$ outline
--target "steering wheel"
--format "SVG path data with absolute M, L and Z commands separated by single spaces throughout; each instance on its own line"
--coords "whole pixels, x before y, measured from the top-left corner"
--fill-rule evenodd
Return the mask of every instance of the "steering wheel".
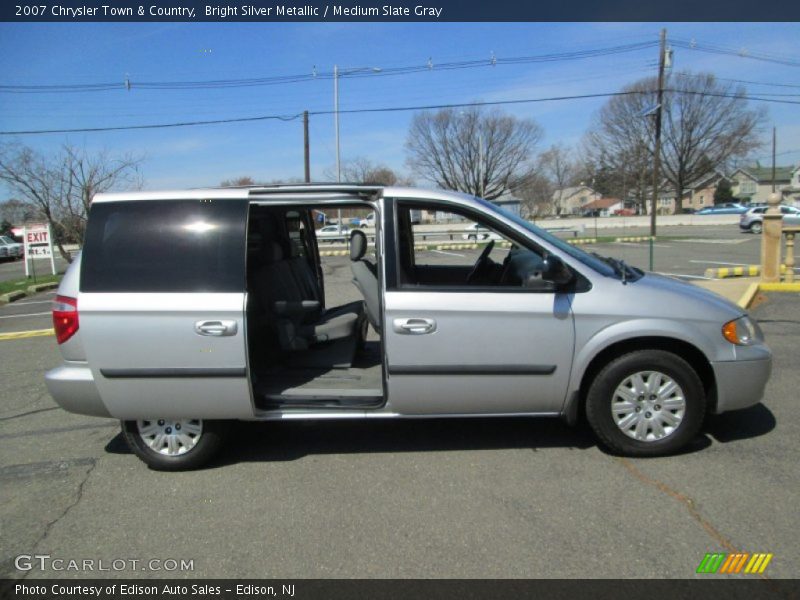
M 481 253 L 467 277 L 466 284 L 472 284 L 477 280 L 478 276 L 483 274 L 489 261 L 489 255 L 494 247 L 496 241 L 491 240 Z

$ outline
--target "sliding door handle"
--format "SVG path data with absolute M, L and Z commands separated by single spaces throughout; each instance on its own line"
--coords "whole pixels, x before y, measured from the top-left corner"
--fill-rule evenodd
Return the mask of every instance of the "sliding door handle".
M 402 318 L 393 320 L 393 328 L 396 333 L 408 335 L 420 335 L 432 333 L 436 330 L 436 324 L 435 320 L 427 318 Z
M 234 320 L 209 320 L 205 321 L 199 321 L 195 323 L 194 330 L 199 335 L 219 337 L 236 335 L 238 328 L 237 322 Z

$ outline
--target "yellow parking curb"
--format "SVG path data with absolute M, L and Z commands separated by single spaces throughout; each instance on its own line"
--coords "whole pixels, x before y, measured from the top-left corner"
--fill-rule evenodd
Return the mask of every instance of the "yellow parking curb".
M 781 282 L 777 283 L 758 283 L 760 291 L 776 292 L 800 292 L 800 282 L 794 282 L 790 283 L 786 282 Z
M 738 306 L 744 309 L 747 309 L 752 301 L 759 290 L 759 283 L 751 283 L 748 287 L 744 294 L 740 298 L 737 303 Z
M 438 250 L 454 250 L 475 249 L 479 248 L 477 243 L 456 243 L 454 244 L 447 244 L 437 245 L 436 248 Z
M 0 340 L 10 340 L 23 339 L 32 337 L 47 336 L 54 335 L 55 333 L 53 328 L 48 329 L 14 332 L 0 333 Z
M 636 237 L 619 237 L 615 239 L 615 242 L 635 242 L 654 241 L 657 239 L 652 236 L 638 236 Z
M 760 265 L 745 265 L 741 266 L 730 267 L 710 268 L 705 270 L 705 277 L 718 279 L 747 276 L 752 277 L 760 275 L 761 271 Z M 780 265 L 780 272 L 785 273 L 786 269 L 786 265 Z
M 800 282 L 780 282 L 770 283 L 756 282 L 749 285 L 747 289 L 737 302 L 737 305 L 746 310 L 754 299 L 758 292 L 788 292 L 795 293 L 800 292 Z

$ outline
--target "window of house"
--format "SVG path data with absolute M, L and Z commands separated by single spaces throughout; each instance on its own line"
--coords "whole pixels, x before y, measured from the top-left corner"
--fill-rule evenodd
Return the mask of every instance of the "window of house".
M 740 180 L 740 192 L 746 194 L 754 194 L 757 190 L 757 185 L 754 181 L 747 179 L 743 180 Z

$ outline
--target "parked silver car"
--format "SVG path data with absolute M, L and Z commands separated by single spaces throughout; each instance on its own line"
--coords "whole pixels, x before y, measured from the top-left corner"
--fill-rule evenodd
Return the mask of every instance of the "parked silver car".
M 637 457 L 673 453 L 695 438 L 706 414 L 742 409 L 760 401 L 771 370 L 771 354 L 756 323 L 740 307 L 696 286 L 631 267 L 620 260 L 590 254 L 483 200 L 457 193 L 381 186 L 309 185 L 96 195 L 92 204 L 82 256 L 68 268 L 53 307 L 56 336 L 65 363 L 45 374 L 48 388 L 58 403 L 70 412 L 120 419 L 127 443 L 151 468 L 172 470 L 199 467 L 219 449 L 231 420 L 418 418 L 448 416 L 561 416 L 572 424 L 585 416 L 601 443 L 613 452 Z M 363 300 L 326 307 L 313 212 L 341 208 L 374 209 L 377 223 L 374 248 L 360 230 L 351 233 L 350 256 L 353 278 Z M 487 241 L 478 254 L 433 251 L 414 243 L 419 211 L 446 213 L 478 224 L 500 238 Z
M 8 236 L 0 236 L 0 259 L 12 259 L 21 258 L 24 253 L 24 248 L 22 243 L 18 243 Z
M 328 225 L 317 230 L 316 236 L 320 241 L 334 243 L 338 242 L 345 243 L 349 236 L 350 232 L 350 228 L 346 226 L 339 227 L 338 225 Z
M 742 231 L 750 231 L 756 234 L 761 234 L 763 227 L 763 217 L 768 207 L 764 205 L 751 208 L 745 213 L 741 215 L 740 219 L 739 226 Z M 783 224 L 787 226 L 800 226 L 800 209 L 793 206 L 781 205 L 779 207 L 783 216 L 782 219 Z

